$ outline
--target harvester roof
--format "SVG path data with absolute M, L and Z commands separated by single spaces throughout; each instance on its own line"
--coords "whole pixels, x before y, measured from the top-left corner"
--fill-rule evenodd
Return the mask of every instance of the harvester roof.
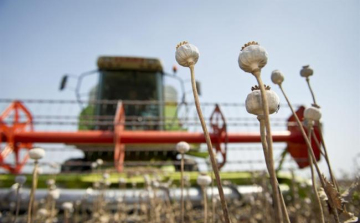
M 134 70 L 153 71 L 157 72 L 155 71 L 163 72 L 163 69 L 162 64 L 160 60 L 156 58 L 131 57 L 108 56 L 102 56 L 98 58 L 97 64 L 99 69 L 102 70 Z

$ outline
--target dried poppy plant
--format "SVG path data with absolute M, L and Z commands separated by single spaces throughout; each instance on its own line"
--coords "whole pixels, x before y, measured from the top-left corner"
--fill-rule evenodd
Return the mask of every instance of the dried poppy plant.
M 313 126 L 315 121 L 319 121 L 321 117 L 321 113 L 319 109 L 315 107 L 310 107 L 304 110 L 304 116 L 307 126 L 308 135 L 308 139 L 311 143 L 311 138 L 313 130 Z M 316 200 L 320 210 L 320 214 L 321 222 L 325 223 L 324 213 L 319 195 L 317 191 L 314 169 L 313 168 L 313 163 L 317 160 L 313 160 L 311 156 L 310 151 L 313 148 L 308 148 L 308 157 L 311 173 L 312 181 L 312 185 Z
M 302 126 L 303 126 L 300 120 L 294 110 L 282 86 L 282 81 L 283 83 L 284 78 L 281 72 L 278 70 L 276 70 L 272 72 L 272 79 L 273 83 L 277 84 L 279 87 L 283 95 L 286 100 L 291 111 L 294 116 L 297 123 L 308 148 L 309 157 L 314 161 L 316 160 L 316 158 L 313 151 L 311 143 L 305 131 Z M 313 163 L 315 167 L 321 183 L 323 188 L 326 185 L 324 179 L 322 178 L 322 174 L 319 167 L 316 162 L 314 162 Z M 338 214 L 336 209 L 333 209 L 334 217 L 336 222 L 339 222 L 339 219 Z
M 339 187 L 334 175 L 332 169 L 328 154 L 325 142 L 323 137 L 322 130 L 320 124 L 320 122 L 315 122 L 318 124 L 319 128 L 320 139 L 322 144 L 318 143 L 319 150 L 321 148 L 321 144 L 324 150 L 324 151 L 323 155 L 327 164 L 329 172 L 332 182 L 336 187 L 337 191 L 339 191 Z M 313 73 L 313 69 L 308 65 L 304 65 L 306 66 L 303 66 L 300 72 L 300 75 L 305 78 L 313 100 L 313 106 L 317 108 L 320 108 L 316 101 L 315 94 L 311 86 L 310 81 L 310 76 L 312 76 L 314 72 Z M 314 137 L 315 139 L 317 138 L 315 137 Z
M 187 143 L 183 141 L 178 143 L 177 142 L 176 149 L 181 155 L 181 180 L 180 178 L 181 184 L 181 222 L 184 223 L 184 214 L 185 206 L 183 194 L 184 184 L 183 171 L 184 173 L 184 154 L 190 150 L 190 145 Z
M 30 223 L 32 220 L 32 209 L 34 205 L 34 195 L 37 187 L 38 175 L 38 160 L 42 159 L 45 155 L 45 151 L 41 148 L 34 148 L 30 150 L 29 153 L 30 158 L 34 160 L 34 166 L 32 180 L 32 189 L 31 189 L 29 202 L 28 209 L 27 223 Z
M 223 190 L 220 176 L 218 168 L 217 162 L 213 153 L 213 148 L 210 137 L 202 113 L 198 96 L 196 84 L 194 68 L 199 58 L 199 51 L 197 47 L 184 41 L 177 45 L 176 50 L 175 57 L 179 65 L 190 68 L 191 77 L 191 81 L 195 104 L 198 115 L 204 134 L 210 158 L 218 189 L 222 207 L 224 215 L 225 222 L 230 223 L 228 210 Z
M 16 196 L 16 209 L 15 214 L 14 223 L 16 223 L 17 218 L 19 214 L 20 202 L 21 197 L 20 195 L 20 191 L 22 187 L 26 181 L 26 176 L 20 175 L 15 177 L 15 182 L 17 183 Z
M 207 204 L 207 187 L 211 182 L 212 181 L 211 177 L 205 174 L 206 173 L 202 173 L 198 175 L 197 182 L 198 184 L 201 188 L 202 193 L 203 197 L 204 209 L 204 223 L 207 223 L 208 216 Z
M 258 99 L 262 109 L 255 114 L 259 116 L 260 112 L 262 116 L 260 120 L 264 120 L 265 129 L 266 135 L 266 142 L 262 142 L 264 147 L 266 144 L 266 160 L 273 192 L 273 197 L 275 205 L 275 212 L 276 222 L 283 222 L 283 214 L 281 209 L 283 209 L 286 222 L 290 222 L 286 209 L 282 208 L 281 205 L 283 199 L 278 186 L 274 165 L 273 154 L 273 144 L 270 121 L 269 114 L 269 100 L 268 100 L 266 88 L 261 78 L 261 70 L 267 63 L 268 56 L 266 50 L 257 43 L 253 41 L 248 43 L 243 46 L 238 58 L 239 67 L 244 71 L 253 75 L 256 79 L 258 83 L 259 93 L 260 97 Z

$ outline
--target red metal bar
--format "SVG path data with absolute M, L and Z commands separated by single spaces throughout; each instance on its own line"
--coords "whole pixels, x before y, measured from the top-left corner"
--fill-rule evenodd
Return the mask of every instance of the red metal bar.
M 125 146 L 121 141 L 122 132 L 124 131 L 125 127 L 125 126 L 119 123 L 125 123 L 125 111 L 122 102 L 118 102 L 116 114 L 114 120 L 114 133 L 115 131 L 114 140 L 115 145 L 114 150 L 114 158 L 115 168 L 120 172 L 122 172 L 125 158 Z
M 32 143 L 55 143 L 78 144 L 105 144 L 114 145 L 114 161 L 119 164 L 115 167 L 121 172 L 125 156 L 125 149 L 124 144 L 148 144 L 177 143 L 181 141 L 185 141 L 189 143 L 206 143 L 203 132 L 165 131 L 125 131 L 124 127 L 121 123 L 125 123 L 125 114 L 121 103 L 119 103 L 118 108 L 114 122 L 114 131 L 86 131 L 64 132 L 34 132 L 31 113 L 27 109 L 21 102 L 15 101 L 0 115 L 0 142 L 7 142 L 7 147 L 0 151 L 0 167 L 4 168 L 13 173 L 20 172 L 28 157 L 28 155 L 20 162 L 18 153 L 20 149 L 32 149 Z M 307 158 L 306 145 L 302 135 L 297 126 L 289 126 L 288 131 L 283 131 L 273 132 L 273 142 L 286 142 L 289 153 L 295 158 Z M 213 143 L 219 145 L 223 142 L 232 143 L 257 143 L 262 141 L 259 132 L 243 132 L 220 134 L 216 131 L 209 135 Z M 15 152 L 15 166 L 7 165 L 4 161 L 5 157 L 11 152 Z M 4 121 L 9 116 L 11 112 L 14 112 L 14 122 L 12 126 L 7 126 Z M 27 119 L 24 123 L 19 121 L 19 112 L 24 113 Z M 320 158 L 320 150 L 313 145 L 313 148 L 318 161 Z M 302 106 L 297 112 L 299 117 L 301 117 L 304 109 Z M 300 168 L 306 167 L 308 163 L 298 163 Z M 290 117 L 288 121 L 292 121 L 293 117 Z M 224 124 L 226 119 L 223 119 Z M 225 155 L 224 160 L 227 160 Z
M 83 143 L 87 144 L 91 143 L 100 144 L 114 144 L 115 133 L 111 131 L 79 131 L 77 132 L 22 132 L 14 133 L 14 138 L 16 142 L 29 143 L 66 143 L 70 144 Z M 158 143 L 176 143 L 180 141 L 186 141 L 189 143 L 206 143 L 203 133 L 197 132 L 196 133 L 179 131 L 170 132 L 164 131 L 122 131 L 120 135 L 121 142 L 125 144 L 135 144 Z M 228 133 L 228 143 L 251 143 L 262 142 L 259 133 L 255 132 L 239 132 L 237 133 Z M 300 143 L 304 141 L 300 132 L 282 131 L 273 132 L 273 142 L 296 142 Z M 211 140 L 216 141 L 219 135 L 216 134 L 210 134 Z M 3 142 L 7 141 L 6 136 L 0 132 Z M 225 138 L 221 139 L 225 141 Z

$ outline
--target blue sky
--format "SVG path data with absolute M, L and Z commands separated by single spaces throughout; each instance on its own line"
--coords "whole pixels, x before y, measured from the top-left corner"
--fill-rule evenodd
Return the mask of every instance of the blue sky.
M 255 81 L 253 77 L 239 69 L 237 59 L 242 45 L 249 41 L 255 40 L 267 49 L 270 57 L 262 75 L 264 82 L 272 85 L 270 78 L 271 70 L 280 69 L 285 75 L 284 87 L 293 103 L 311 105 L 311 98 L 304 79 L 298 74 L 303 65 L 310 64 L 315 71 L 311 81 L 322 109 L 326 141 L 334 168 L 338 171 L 342 169 L 350 173 L 354 173 L 354 158 L 360 153 L 359 86 L 360 37 L 359 32 L 360 10 L 359 1 L 232 1 L 182 1 L 177 3 L 163 0 L 153 1 L 98 1 L 92 0 L 64 1 L 12 1 L 0 0 L 0 80 L 1 98 L 75 99 L 73 93 L 69 91 L 60 93 L 58 89 L 60 77 L 65 73 L 77 74 L 96 68 L 96 58 L 100 55 L 121 55 L 157 57 L 162 60 L 165 70 L 169 71 L 176 62 L 174 57 L 175 47 L 178 42 L 186 40 L 197 46 L 200 51 L 200 58 L 196 68 L 197 79 L 202 83 L 203 94 L 201 100 L 205 102 L 244 102 L 246 97 Z M 185 78 L 190 73 L 184 68 L 179 68 L 178 75 Z M 273 85 L 273 90 L 279 93 L 281 100 L 285 102 L 277 87 Z

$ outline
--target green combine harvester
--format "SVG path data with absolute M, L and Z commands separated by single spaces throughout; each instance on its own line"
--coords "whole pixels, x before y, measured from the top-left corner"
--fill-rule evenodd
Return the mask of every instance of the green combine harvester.
M 190 142 L 191 150 L 186 154 L 185 169 L 189 186 L 196 187 L 196 179 L 199 174 L 199 162 L 206 168 L 207 152 L 201 148 L 205 141 L 196 116 L 191 117 L 195 112 L 194 104 L 187 102 L 184 81 L 176 75 L 176 67 L 172 75 L 164 72 L 160 59 L 132 57 L 99 57 L 97 63 L 98 69 L 76 76 L 77 83 L 75 89 L 76 101 L 46 100 L 1 100 L 0 103 L 7 106 L 0 118 L 0 135 L 4 145 L 0 159 L 0 166 L 11 174 L 0 174 L 0 186 L 5 189 L 14 183 L 15 174 L 19 174 L 27 165 L 27 157 L 19 154 L 30 149 L 35 145 L 46 145 L 53 144 L 65 148 L 64 152 L 72 149 L 83 152 L 83 158 L 71 158 L 61 163 L 61 167 L 52 172 L 47 161 L 48 157 L 55 158 L 50 148 L 46 150 L 48 154 L 42 166 L 49 171 L 39 177 L 38 188 L 47 188 L 46 181 L 50 178 L 56 180 L 58 186 L 64 188 L 64 193 L 68 190 L 79 189 L 74 195 L 74 199 L 102 178 L 103 174 L 110 174 L 108 180 L 110 188 L 119 188 L 119 179 L 124 181 L 127 188 L 135 187 L 140 188 L 147 184 L 144 175 L 161 182 L 170 182 L 174 185 L 180 185 L 180 157 L 174 146 L 181 141 Z M 231 109 L 237 113 L 242 104 L 230 104 L 204 103 L 211 137 L 221 167 L 230 163 L 227 155 L 230 145 L 240 145 L 244 143 L 260 143 L 260 136 L 256 131 L 259 125 L 255 119 L 226 117 L 224 110 Z M 280 169 L 286 154 L 290 154 L 300 168 L 307 167 L 307 155 L 305 143 L 293 122 L 293 116 L 286 120 L 275 120 L 286 128 L 273 133 L 274 142 L 287 143 L 286 147 L 281 154 Z M 249 193 L 257 191 L 253 185 L 263 171 L 232 171 L 221 171 L 221 178 L 225 181 L 228 188 L 227 196 L 234 197 L 240 196 L 242 188 L 247 187 Z M 92 75 L 98 75 L 98 82 L 90 89 L 88 100 L 83 100 L 81 92 L 83 81 Z M 278 177 L 284 191 L 288 191 L 291 184 L 294 180 L 291 175 L 278 172 Z M 41 114 L 45 109 L 36 109 L 40 104 L 44 107 L 58 105 L 58 115 Z M 177 81 L 181 92 L 179 101 L 176 88 L 165 84 L 165 77 Z M 242 131 L 230 132 L 228 127 L 232 125 L 240 127 L 253 126 L 254 131 Z M 62 113 L 69 107 L 81 106 L 77 117 Z M 61 79 L 60 90 L 65 90 L 72 75 L 66 75 Z M 72 130 L 56 130 L 59 126 L 71 126 Z M 15 162 L 8 162 L 10 153 L 15 153 Z M 54 127 L 50 130 L 39 130 L 43 125 Z M 300 106 L 298 112 L 300 117 L 304 108 Z M 198 92 L 201 92 L 200 83 L 197 83 Z M 96 164 L 100 159 L 104 163 L 101 165 Z M 318 147 L 314 153 L 319 157 Z M 262 155 L 261 146 L 257 153 Z M 247 163 L 243 160 L 241 166 Z

